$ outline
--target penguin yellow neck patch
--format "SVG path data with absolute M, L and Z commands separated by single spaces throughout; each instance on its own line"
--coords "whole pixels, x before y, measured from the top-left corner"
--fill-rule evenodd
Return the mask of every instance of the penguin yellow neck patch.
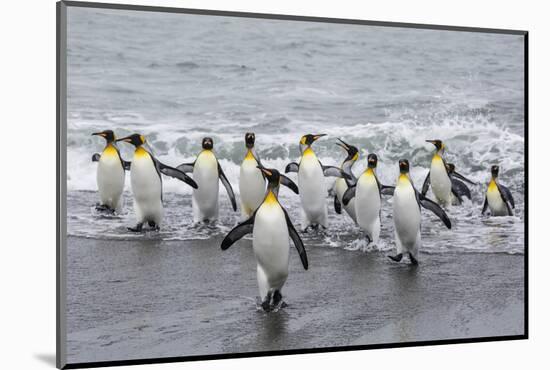
M 439 153 L 439 151 L 435 153 L 433 157 L 432 161 L 437 162 L 442 162 L 442 158 Z
M 407 174 L 400 174 L 399 178 L 398 179 L 399 184 L 408 184 L 410 182 Z
M 105 147 L 105 148 L 102 155 L 109 156 L 117 156 L 118 154 L 114 146 L 110 143 Z
M 245 155 L 245 160 L 255 160 L 255 158 L 251 150 L 249 149 L 247 152 L 246 157 Z
M 493 179 L 492 179 L 489 184 L 488 189 L 489 193 L 490 192 L 498 191 L 498 187 L 495 180 Z
M 135 151 L 135 156 L 140 157 L 144 157 L 148 156 L 148 153 L 143 147 L 139 146 Z
M 278 203 L 278 201 L 274 193 L 270 190 L 264 202 L 265 204 L 272 205 Z
M 305 149 L 303 153 L 303 157 L 315 156 L 315 154 L 313 150 L 312 151 L 311 147 L 309 147 Z

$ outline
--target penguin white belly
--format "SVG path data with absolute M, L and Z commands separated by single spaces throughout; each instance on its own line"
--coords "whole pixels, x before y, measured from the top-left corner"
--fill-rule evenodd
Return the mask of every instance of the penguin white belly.
M 404 251 L 412 251 L 417 249 L 419 241 L 421 218 L 419 206 L 417 202 L 413 187 L 409 184 L 398 184 L 394 193 L 393 205 L 394 213 L 393 211 L 394 224 L 398 247 L 402 247 Z
M 492 181 L 489 186 L 486 194 L 489 207 L 491 211 L 491 215 L 496 216 L 508 216 L 508 210 L 495 183 Z
M 241 210 L 243 217 L 250 217 L 255 210 L 260 206 L 265 196 L 266 188 L 266 182 L 257 166 L 256 160 L 247 158 L 242 163 L 240 169 L 239 185 L 241 202 Z
M 133 158 L 131 172 L 131 184 L 134 197 L 134 206 L 138 222 L 153 221 L 159 226 L 161 222 L 163 214 L 162 195 L 162 183 L 153 161 L 149 154 L 141 148 L 136 151 Z
M 97 175 L 97 182 L 100 199 L 102 205 L 106 205 L 113 209 L 120 210 L 120 199 L 124 188 L 125 176 L 125 172 L 122 166 L 119 155 L 115 148 L 107 147 L 103 152 L 98 162 Z
M 342 199 L 344 194 L 348 188 L 347 184 L 343 178 L 337 178 L 335 184 L 335 189 L 336 195 L 342 207 L 351 218 L 352 218 L 355 223 L 356 221 L 355 198 L 352 198 L 348 204 L 344 206 Z
M 432 160 L 431 164 L 430 173 L 430 180 L 433 192 L 439 203 L 445 206 L 448 206 L 452 204 L 452 194 L 451 181 L 449 177 L 443 161 L 440 156 L 436 155 Z
M 288 229 L 284 213 L 277 201 L 273 202 L 265 202 L 261 205 L 256 214 L 253 229 L 253 248 L 257 261 L 259 290 L 261 298 L 265 298 L 268 291 L 273 290 L 281 290 L 288 276 L 289 254 L 289 238 Z
M 379 189 L 375 176 L 366 172 L 359 178 L 356 190 L 356 209 L 357 221 L 359 225 L 368 235 L 373 243 L 377 244 L 380 232 L 380 209 L 381 205 Z
M 319 224 L 327 228 L 327 208 L 325 200 L 327 193 L 325 181 L 321 166 L 314 154 L 309 154 L 306 149 L 300 163 L 298 174 L 298 179 L 299 191 L 305 218 L 304 227 L 314 224 Z
M 218 163 L 216 158 L 212 152 L 204 150 L 197 158 L 194 165 L 193 178 L 199 187 L 193 190 L 193 203 L 195 222 L 207 220 L 216 220 L 218 216 L 219 173 L 218 172 Z

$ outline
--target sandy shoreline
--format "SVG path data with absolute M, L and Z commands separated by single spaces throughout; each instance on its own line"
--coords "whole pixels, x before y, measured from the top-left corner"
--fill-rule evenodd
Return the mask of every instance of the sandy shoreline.
M 68 311 L 68 361 L 72 363 L 160 357 L 325 347 L 351 345 L 523 334 L 524 255 L 477 253 L 421 254 L 419 268 L 391 262 L 383 252 L 348 251 L 340 248 L 312 247 L 308 249 L 311 270 L 303 271 L 295 249 L 291 251 L 290 275 L 283 293 L 288 306 L 279 312 L 268 314 L 257 311 L 255 301 L 257 293 L 254 258 L 248 240 L 223 252 L 219 248 L 220 240 L 174 241 L 114 241 L 68 237 L 67 307 Z

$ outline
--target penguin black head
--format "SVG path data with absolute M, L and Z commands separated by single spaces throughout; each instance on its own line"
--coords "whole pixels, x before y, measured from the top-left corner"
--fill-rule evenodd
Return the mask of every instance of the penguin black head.
M 368 155 L 368 168 L 373 168 L 373 169 L 377 167 L 377 163 L 378 159 L 376 154 L 372 153 Z
M 315 141 L 321 137 L 326 136 L 326 134 L 319 134 L 315 135 L 311 134 L 308 134 L 301 137 L 300 144 L 303 145 L 308 145 L 308 146 L 312 145 L 314 141 Z
M 141 145 L 145 144 L 146 141 L 144 136 L 136 133 L 126 137 L 116 140 L 116 142 L 117 142 L 121 141 L 129 143 L 137 147 L 141 146 Z
M 335 144 L 343 148 L 347 153 L 348 154 L 345 160 L 345 162 L 350 161 L 356 161 L 359 157 L 359 153 L 358 148 L 352 145 L 350 145 L 346 143 L 342 140 L 338 138 L 337 140 L 341 141 L 340 142 Z
M 497 165 L 493 165 L 491 168 L 491 173 L 493 178 L 497 178 L 499 173 L 499 166 Z
M 409 173 L 409 161 L 406 159 L 400 159 L 399 162 L 400 173 L 405 174 Z
M 431 143 L 436 147 L 437 151 L 441 151 L 441 150 L 445 149 L 445 146 L 441 140 L 427 140 L 425 141 Z
M 455 169 L 455 165 L 452 163 L 448 163 L 446 164 L 447 170 L 449 174 L 454 173 Z
M 254 147 L 255 141 L 255 134 L 250 132 L 245 134 L 245 142 L 246 146 L 248 149 L 252 149 Z
M 101 132 L 92 133 L 92 135 L 96 136 L 100 136 L 104 138 L 107 142 L 107 143 L 111 143 L 115 141 L 116 140 L 114 132 L 111 130 L 105 130 Z
M 268 181 L 268 187 L 272 189 L 272 188 L 276 188 L 279 186 L 281 177 L 279 171 L 275 169 L 269 169 L 262 166 L 257 166 L 257 168 L 261 170 L 265 177 Z
M 202 141 L 202 148 L 206 150 L 212 150 L 213 148 L 213 142 L 212 138 L 208 137 L 204 137 Z

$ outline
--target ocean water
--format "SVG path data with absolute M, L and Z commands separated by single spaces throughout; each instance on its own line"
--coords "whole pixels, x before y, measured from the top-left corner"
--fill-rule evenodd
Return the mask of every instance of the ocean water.
M 379 154 L 378 176 L 384 184 L 394 184 L 398 173 L 397 159 L 409 158 L 415 186 L 420 187 L 428 170 L 433 148 L 425 139 L 442 139 L 447 145 L 447 158 L 462 174 L 475 181 L 472 203 L 448 210 L 454 228 L 449 231 L 427 211 L 423 211 L 423 251 L 436 253 L 443 251 L 524 253 L 524 119 L 523 40 L 521 36 L 315 23 L 127 11 L 68 8 L 68 235 L 90 238 L 119 239 L 143 238 L 125 231 L 134 221 L 128 174 L 122 215 L 110 219 L 94 213 L 93 206 L 97 201 L 95 176 L 96 166 L 90 155 L 103 149 L 103 139 L 90 136 L 92 132 L 112 128 L 119 137 L 135 132 L 145 135 L 157 158 L 171 166 L 194 160 L 203 136 L 213 136 L 216 153 L 238 197 L 238 170 L 245 153 L 244 132 L 255 131 L 257 150 L 265 165 L 283 170 L 286 164 L 299 158 L 298 140 L 305 133 L 329 134 L 312 146 L 324 164 L 339 165 L 346 155 L 335 143 L 338 137 L 360 148 L 361 158 L 353 169 L 358 175 L 365 167 L 367 153 Z M 160 233 L 147 234 L 146 238 L 169 240 L 203 239 L 214 233 L 225 234 L 240 218 L 230 210 L 224 188 L 220 187 L 221 219 L 214 229 L 192 225 L 191 188 L 176 180 L 164 178 L 166 220 Z M 501 166 L 501 181 L 512 190 L 517 204 L 514 217 L 488 218 L 479 215 L 492 164 Z M 327 232 L 303 237 L 311 245 L 327 245 L 348 249 L 363 249 L 360 233 L 346 215 L 335 215 L 329 196 L 330 227 Z M 381 250 L 393 249 L 391 199 L 383 199 Z M 296 222 L 300 221 L 300 200 L 296 195 L 282 189 L 281 201 Z M 132 149 L 124 142 L 119 146 L 124 158 L 131 161 Z M 327 178 L 328 189 L 334 180 Z

